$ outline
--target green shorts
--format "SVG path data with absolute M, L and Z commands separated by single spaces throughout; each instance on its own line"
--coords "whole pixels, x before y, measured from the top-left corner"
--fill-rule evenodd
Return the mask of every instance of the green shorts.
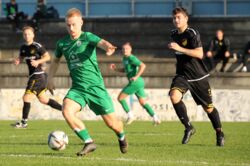
M 70 89 L 65 97 L 66 98 L 68 98 L 76 102 L 81 105 L 81 106 L 83 109 L 86 105 L 87 104 L 92 111 L 97 115 L 104 115 L 109 114 L 114 112 L 114 109 L 112 101 L 109 95 L 105 89 L 101 87 L 93 87 L 90 89 L 88 89 L 88 91 L 81 90 L 73 88 Z
M 140 77 L 135 81 L 129 82 L 129 84 L 125 87 L 123 88 L 122 93 L 124 93 L 130 95 L 135 94 L 137 97 L 142 98 L 146 97 L 146 95 L 144 89 L 144 80 Z

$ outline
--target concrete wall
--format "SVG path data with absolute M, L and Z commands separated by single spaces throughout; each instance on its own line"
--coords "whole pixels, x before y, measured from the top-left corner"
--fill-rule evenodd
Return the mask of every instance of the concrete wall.
M 250 90 L 221 90 L 213 89 L 212 93 L 214 98 L 214 103 L 219 111 L 220 115 L 222 121 L 250 121 L 250 114 L 249 110 L 250 106 Z M 22 106 L 22 97 L 24 90 L 22 89 L 0 89 L 0 120 L 17 120 L 21 118 Z M 170 101 L 168 94 L 169 89 L 146 89 L 148 96 L 148 102 L 163 121 L 173 121 L 178 120 L 175 112 Z M 32 103 L 30 115 L 30 120 L 39 119 L 63 119 L 60 111 L 54 110 L 47 106 L 40 104 L 36 98 Z M 197 107 L 189 93 L 184 96 L 184 101 L 187 107 L 189 116 L 192 121 L 208 121 L 207 114 L 203 111 L 201 107 Z M 127 99 L 127 101 L 131 109 L 139 121 L 140 120 L 152 120 L 147 113 L 139 104 L 135 96 L 133 96 Z M 126 119 L 126 115 L 117 101 L 117 97 L 121 89 L 108 89 L 109 94 L 110 94 L 113 101 L 117 116 L 122 119 Z M 101 118 L 94 115 L 93 111 L 90 111 L 88 107 L 85 107 L 82 112 L 79 113 L 79 117 L 84 120 L 98 120 Z M 67 92 L 67 89 L 57 89 L 53 97 L 48 94 L 48 95 L 56 100 L 61 104 L 64 97 Z

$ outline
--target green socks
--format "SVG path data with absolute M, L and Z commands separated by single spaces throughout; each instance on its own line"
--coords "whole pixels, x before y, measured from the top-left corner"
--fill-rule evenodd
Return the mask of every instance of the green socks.
M 126 113 L 130 112 L 129 111 L 129 108 L 125 99 L 119 101 L 123 108 Z
M 122 139 L 123 141 L 125 137 L 125 133 L 122 131 L 123 132 L 117 133 L 118 139 L 122 141 Z
M 78 129 L 76 129 L 74 130 L 77 136 L 86 143 L 92 142 L 93 141 L 88 132 L 87 129 L 82 130 Z
M 145 108 L 148 113 L 151 117 L 153 117 L 155 113 L 152 108 L 151 108 L 149 104 L 145 104 L 144 106 L 143 104 L 143 108 Z

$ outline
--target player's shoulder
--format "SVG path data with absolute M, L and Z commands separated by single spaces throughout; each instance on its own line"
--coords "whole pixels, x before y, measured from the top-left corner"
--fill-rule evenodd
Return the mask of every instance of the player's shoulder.
M 173 36 L 177 34 L 178 34 L 178 30 L 176 29 L 172 29 L 171 32 L 171 36 Z
M 38 48 L 44 47 L 42 45 L 42 44 L 39 43 L 34 41 L 32 44 L 33 45 Z
M 185 31 L 188 35 L 192 36 L 196 36 L 200 34 L 199 33 L 198 30 L 194 29 L 195 28 L 188 27 Z
M 20 47 L 21 50 L 26 48 L 26 45 L 24 44 L 23 43 Z
M 62 38 L 57 41 L 57 46 L 61 47 L 65 45 L 65 43 L 66 43 L 70 40 L 70 36 L 68 35 L 66 35 L 66 36 Z

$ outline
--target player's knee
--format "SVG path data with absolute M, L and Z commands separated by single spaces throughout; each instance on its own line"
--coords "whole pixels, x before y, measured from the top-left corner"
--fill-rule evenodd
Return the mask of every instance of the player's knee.
M 65 119 L 69 119 L 68 118 L 73 116 L 74 115 L 70 112 L 71 111 L 67 109 L 63 109 L 62 112 L 63 115 Z
M 182 100 L 182 95 L 178 93 L 177 93 L 174 91 L 173 90 L 170 94 L 170 98 L 172 103 L 175 104 L 179 102 L 180 102 L 181 98 Z
M 144 106 L 146 104 L 145 100 L 140 100 L 139 98 L 139 102 L 141 106 Z
M 38 98 L 40 102 L 40 103 L 44 104 L 48 104 L 48 100 L 43 98 Z

